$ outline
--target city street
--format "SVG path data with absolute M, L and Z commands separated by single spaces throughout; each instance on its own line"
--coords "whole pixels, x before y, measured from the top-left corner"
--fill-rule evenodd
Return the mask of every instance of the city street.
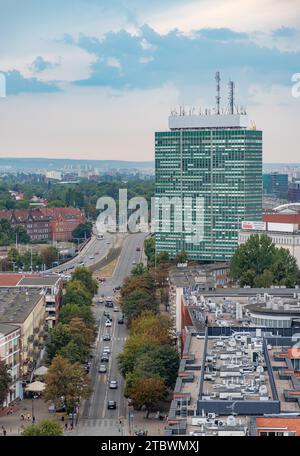
M 127 401 L 123 398 L 124 383 L 123 379 L 118 370 L 117 356 L 123 349 L 127 336 L 126 324 L 118 324 L 117 320 L 122 311 L 115 312 L 110 308 L 105 308 L 104 304 L 96 304 L 95 310 L 95 316 L 99 326 L 98 335 L 90 372 L 91 384 L 93 391 L 90 398 L 86 401 L 81 411 L 78 425 L 75 432 L 78 435 L 124 435 L 128 433 L 128 416 Z M 99 296 L 114 297 L 114 288 L 122 285 L 125 278 L 129 275 L 131 270 L 134 266 L 133 262 L 137 263 L 141 261 L 143 252 L 143 244 L 145 237 L 144 233 L 124 235 L 122 246 L 122 250 L 112 277 L 108 278 L 105 283 L 99 286 Z M 107 373 L 98 373 L 101 355 L 105 346 L 109 346 L 111 351 L 107 365 Z M 105 326 L 106 317 L 102 314 L 106 310 L 112 315 L 112 326 L 107 328 Z M 117 402 L 117 406 L 116 410 L 107 410 L 107 403 L 110 399 Z M 109 380 L 118 380 L 118 389 L 109 389 Z M 104 334 L 111 334 L 111 342 L 105 342 L 102 338 Z M 140 247 L 140 251 L 135 250 Z

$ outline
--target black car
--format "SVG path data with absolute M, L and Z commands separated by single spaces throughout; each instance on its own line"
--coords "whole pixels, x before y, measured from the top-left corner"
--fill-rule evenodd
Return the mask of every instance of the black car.
M 105 317 L 111 321 L 112 321 L 112 318 L 110 313 L 105 311 L 104 314 Z
M 109 355 L 108 357 L 107 353 L 103 353 L 101 357 L 101 362 L 109 362 Z
M 117 404 L 116 401 L 111 401 L 111 400 L 107 402 L 107 408 L 110 410 L 111 409 L 115 410 L 117 408 Z
M 103 337 L 103 341 L 111 341 L 111 336 L 109 334 L 105 334 Z
M 122 317 L 118 318 L 118 324 L 124 324 L 124 319 L 125 318 Z

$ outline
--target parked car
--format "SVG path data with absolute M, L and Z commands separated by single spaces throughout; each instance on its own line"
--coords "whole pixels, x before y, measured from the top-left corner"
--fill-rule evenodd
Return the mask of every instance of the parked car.
M 117 408 L 117 404 L 116 401 L 112 401 L 110 399 L 107 403 L 107 408 L 110 410 L 115 410 Z
M 119 312 L 119 308 L 115 306 L 113 309 L 114 312 Z

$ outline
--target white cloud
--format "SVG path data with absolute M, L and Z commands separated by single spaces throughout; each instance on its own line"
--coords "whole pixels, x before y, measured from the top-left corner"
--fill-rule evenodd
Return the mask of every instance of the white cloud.
M 145 21 L 157 31 L 164 34 L 173 29 L 177 28 L 186 33 L 203 28 L 217 28 L 224 27 L 243 32 L 251 32 L 258 29 L 267 32 L 279 28 L 283 25 L 287 27 L 299 27 L 300 23 L 300 4 L 299 0 L 250 0 L 195 0 L 183 3 L 182 5 L 160 11 L 156 11 L 149 13 L 145 16 L 141 15 L 140 20 Z
M 249 87 L 249 94 L 253 104 L 248 106 L 249 117 L 255 121 L 257 128 L 263 130 L 264 146 L 264 162 L 299 162 L 299 155 L 300 133 L 299 127 L 300 109 L 300 99 L 296 99 L 292 97 L 292 82 L 290 87 L 286 87 L 270 84 L 269 91 L 257 85 Z
M 45 94 L 11 96 L 0 101 L 0 133 L 1 140 L 0 151 L 0 156 L 34 156 L 97 159 L 152 160 L 154 156 L 154 131 L 158 129 L 166 129 L 170 106 L 178 105 L 178 92 L 176 88 L 170 85 L 159 89 L 145 91 L 139 90 L 127 92 L 119 92 L 101 88 L 95 88 L 65 87 L 65 91 L 51 95 Z
M 122 69 L 121 63 L 120 62 L 117 58 L 113 57 L 109 57 L 107 60 L 107 65 L 111 67 L 116 68 L 120 70 Z

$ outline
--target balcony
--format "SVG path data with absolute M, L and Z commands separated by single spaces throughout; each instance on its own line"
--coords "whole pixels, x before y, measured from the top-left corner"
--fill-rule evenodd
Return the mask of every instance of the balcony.
M 45 297 L 46 303 L 55 303 L 55 295 L 51 295 L 49 294 L 48 296 L 48 293 Z

